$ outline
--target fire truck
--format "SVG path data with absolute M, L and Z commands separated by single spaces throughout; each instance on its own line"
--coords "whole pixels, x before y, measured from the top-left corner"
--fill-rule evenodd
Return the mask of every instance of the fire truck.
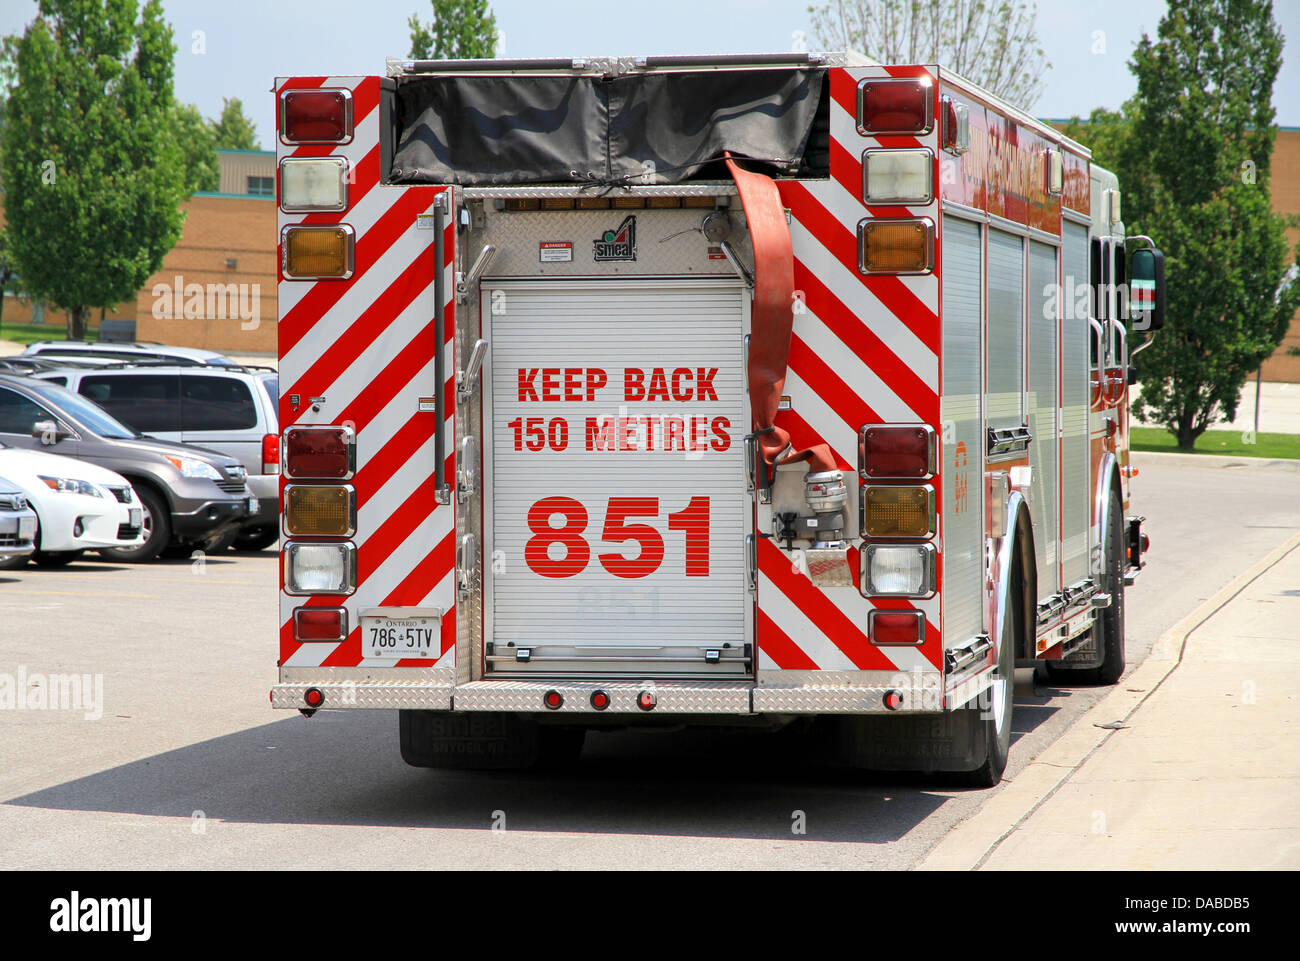
M 1125 236 L 1117 179 L 1063 134 L 939 65 L 885 65 L 851 54 L 388 62 L 385 75 L 277 78 L 282 507 L 279 673 L 270 701 L 280 709 L 397 709 L 402 758 L 417 767 L 520 767 L 575 760 L 587 731 L 646 726 L 802 726 L 825 758 L 858 767 L 943 772 L 964 783 L 997 784 L 1008 759 L 1015 678 L 1036 667 L 1060 682 L 1113 683 L 1124 670 L 1124 591 L 1143 565 L 1142 518 L 1127 516 L 1130 361 L 1164 320 L 1163 257 L 1148 238 Z

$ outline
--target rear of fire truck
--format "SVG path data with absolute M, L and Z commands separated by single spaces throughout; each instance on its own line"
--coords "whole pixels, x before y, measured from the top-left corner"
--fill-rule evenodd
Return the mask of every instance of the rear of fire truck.
M 280 660 L 272 705 L 292 709 L 397 708 L 403 758 L 422 767 L 512 767 L 577 756 L 586 730 L 645 725 L 810 725 L 829 757 L 869 766 L 950 771 L 988 785 L 1000 778 L 1009 746 L 1013 664 L 1035 658 L 1035 606 L 1015 517 L 990 534 L 991 513 L 1018 509 L 1013 493 L 989 507 L 982 380 L 942 392 L 940 160 L 968 147 L 968 115 L 940 93 L 937 67 L 880 67 L 858 56 L 390 62 L 387 76 L 278 79 L 283 506 Z M 1087 185 L 1087 153 L 1076 146 L 1068 172 Z M 968 590 L 943 594 L 948 556 Z

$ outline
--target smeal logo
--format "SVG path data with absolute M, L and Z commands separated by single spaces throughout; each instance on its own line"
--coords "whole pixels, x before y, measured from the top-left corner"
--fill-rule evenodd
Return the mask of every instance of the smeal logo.
M 134 941 L 148 941 L 151 936 L 151 898 L 82 898 L 75 889 L 68 898 L 57 898 L 51 902 L 50 930 L 56 933 L 130 933 Z
M 602 236 L 593 242 L 593 257 L 596 262 L 623 261 L 636 261 L 636 219 L 635 215 L 628 215 L 617 228 L 605 231 Z

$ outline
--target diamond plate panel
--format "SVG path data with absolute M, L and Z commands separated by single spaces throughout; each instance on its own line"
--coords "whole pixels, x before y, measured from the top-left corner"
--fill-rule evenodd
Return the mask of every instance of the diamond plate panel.
M 885 672 L 853 672 L 780 671 L 759 673 L 760 685 L 752 692 L 755 713 L 827 714 L 844 713 L 935 713 L 942 710 L 942 675 L 939 671 Z M 883 696 L 891 690 L 903 694 L 903 705 L 896 711 L 886 711 Z
M 547 691 L 557 690 L 565 697 L 562 707 L 549 713 L 618 714 L 750 714 L 750 687 L 748 683 L 728 685 L 678 682 L 673 684 L 614 682 L 572 682 L 480 681 L 457 687 L 453 697 L 455 710 L 476 711 L 546 711 L 542 698 Z M 648 689 L 656 693 L 657 705 L 652 712 L 646 712 L 635 706 L 639 692 Z M 597 712 L 590 704 L 590 695 L 599 689 L 610 694 L 611 704 L 605 711 Z
M 271 689 L 271 706 L 277 709 L 298 709 L 306 707 L 303 694 L 310 688 L 318 688 L 326 697 L 320 709 L 422 709 L 445 710 L 450 708 L 454 677 L 453 668 L 403 669 L 399 677 L 389 669 L 316 667 L 282 669 L 280 682 Z

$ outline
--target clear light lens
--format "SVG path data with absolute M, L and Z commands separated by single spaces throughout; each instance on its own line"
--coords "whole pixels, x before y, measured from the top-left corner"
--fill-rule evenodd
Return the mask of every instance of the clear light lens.
M 73 493 L 102 498 L 104 494 L 94 485 L 85 481 L 75 479 L 38 475 L 40 480 L 52 490 L 60 492 Z
M 870 150 L 864 152 L 864 183 L 865 201 L 869 204 L 929 204 L 933 197 L 933 156 L 928 149 Z
M 181 472 L 183 477 L 192 478 L 199 478 L 215 480 L 222 480 L 222 474 L 209 464 L 195 459 L 165 455 L 167 460 Z
M 314 210 L 339 211 L 345 209 L 347 200 L 346 162 L 343 158 L 333 157 L 285 159 L 281 164 L 281 207 L 287 211 L 309 211 Z
M 868 548 L 868 559 L 869 593 L 886 595 L 915 595 L 929 593 L 929 551 L 923 546 L 891 546 L 873 545 Z
M 353 590 L 353 572 L 355 568 L 355 546 L 350 543 L 304 544 L 290 544 L 285 548 L 285 588 L 289 594 L 312 594 L 319 593 L 348 594 Z

